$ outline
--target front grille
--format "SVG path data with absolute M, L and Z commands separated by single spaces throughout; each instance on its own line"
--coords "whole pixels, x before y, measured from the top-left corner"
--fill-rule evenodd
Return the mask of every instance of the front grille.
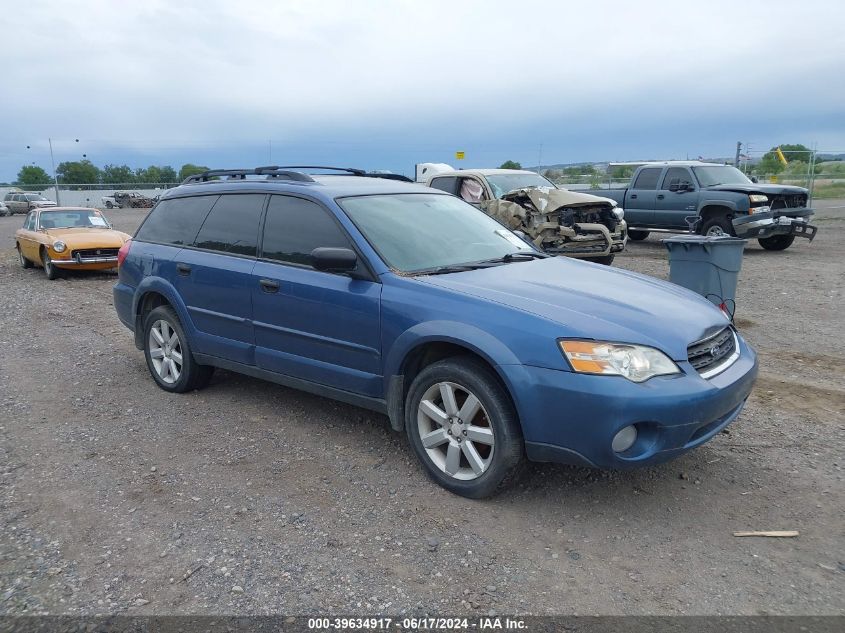
M 87 258 L 110 257 L 116 257 L 118 253 L 119 248 L 102 248 L 98 249 L 81 249 L 72 251 L 72 258 L 81 258 L 85 259 Z
M 771 202 L 771 209 L 794 208 L 801 208 L 806 207 L 807 199 L 806 195 L 802 194 L 792 194 L 788 195 L 776 196 Z
M 708 376 L 722 367 L 727 365 L 736 350 L 736 340 L 732 327 L 727 327 L 716 334 L 702 341 L 694 343 L 688 347 L 688 360 L 693 367 L 700 374 Z

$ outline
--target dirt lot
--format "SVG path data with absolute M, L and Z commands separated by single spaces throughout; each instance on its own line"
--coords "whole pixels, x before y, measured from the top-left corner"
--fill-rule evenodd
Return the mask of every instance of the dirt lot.
M 327 613 L 744 614 L 845 614 L 845 348 L 841 336 L 845 323 L 845 200 L 820 203 L 819 235 L 812 244 L 801 241 L 784 253 L 765 252 L 754 243 L 747 249 L 739 289 L 738 326 L 761 353 L 761 378 L 744 414 L 727 432 L 685 457 L 661 467 L 623 474 L 548 465 L 533 465 L 517 487 L 490 501 L 474 502 L 451 495 L 426 480 L 403 438 L 390 431 L 386 417 L 220 370 L 206 391 L 174 396 L 157 389 L 111 305 L 112 274 L 76 275 L 50 283 L 39 269 L 22 271 L 13 252 L 13 234 L 23 217 L 0 218 L 0 522 L 0 613 L 311 614 Z M 653 236 L 616 259 L 619 266 L 664 278 L 669 271 L 662 246 Z M 734 530 L 800 530 L 798 539 L 734 538 Z M 117 227 L 132 233 L 144 211 L 110 211 Z

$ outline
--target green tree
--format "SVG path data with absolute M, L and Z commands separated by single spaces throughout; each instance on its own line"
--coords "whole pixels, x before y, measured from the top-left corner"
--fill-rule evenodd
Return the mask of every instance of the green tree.
M 184 180 L 190 176 L 198 174 L 208 170 L 210 168 L 203 166 L 187 163 L 180 168 L 178 175 L 178 179 L 180 182 Z
M 160 178 L 159 183 L 173 183 L 177 181 L 177 174 L 173 167 L 169 166 L 162 166 L 160 169 Z
M 507 169 L 520 170 L 523 168 L 519 162 L 508 160 L 503 163 L 500 167 L 500 169 Z
M 70 184 L 95 184 L 99 182 L 100 170 L 87 159 L 80 161 L 66 161 L 59 164 L 56 171 L 60 181 Z
M 780 161 L 775 151 L 778 146 L 775 146 L 761 158 L 758 168 L 759 173 L 766 174 L 777 174 L 783 171 L 786 166 Z M 801 144 L 782 144 L 779 146 L 787 161 L 791 162 L 795 161 L 808 162 L 812 151 L 807 147 Z
M 100 174 L 101 182 L 107 184 L 116 184 L 133 183 L 135 180 L 135 175 L 131 168 L 127 165 L 116 165 L 108 164 L 103 167 Z
M 177 182 L 177 174 L 173 168 L 169 166 L 160 166 L 152 165 L 144 169 L 142 168 L 136 169 L 136 181 L 139 183 L 145 183 L 156 184 Z
M 634 171 L 634 166 L 616 166 L 611 169 L 610 175 L 614 179 L 623 179 L 628 178 L 629 180 L 632 176 Z
M 16 185 L 29 186 L 46 185 L 53 182 L 52 178 L 47 173 L 44 169 L 39 166 L 30 165 L 28 166 L 23 166 L 18 173 Z

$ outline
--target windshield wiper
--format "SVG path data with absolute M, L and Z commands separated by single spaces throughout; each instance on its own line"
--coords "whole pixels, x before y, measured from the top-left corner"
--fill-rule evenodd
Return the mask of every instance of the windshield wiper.
M 478 262 L 483 264 L 508 263 L 518 261 L 528 261 L 534 259 L 543 259 L 551 257 L 548 254 L 535 251 L 521 251 L 519 252 L 509 253 L 501 257 Z

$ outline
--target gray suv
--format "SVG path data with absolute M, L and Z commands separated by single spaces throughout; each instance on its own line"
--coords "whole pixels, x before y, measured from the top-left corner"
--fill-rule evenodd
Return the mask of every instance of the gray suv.
M 25 214 L 36 208 L 57 206 L 55 202 L 37 193 L 7 193 L 4 200 L 10 214 L 20 213 Z

